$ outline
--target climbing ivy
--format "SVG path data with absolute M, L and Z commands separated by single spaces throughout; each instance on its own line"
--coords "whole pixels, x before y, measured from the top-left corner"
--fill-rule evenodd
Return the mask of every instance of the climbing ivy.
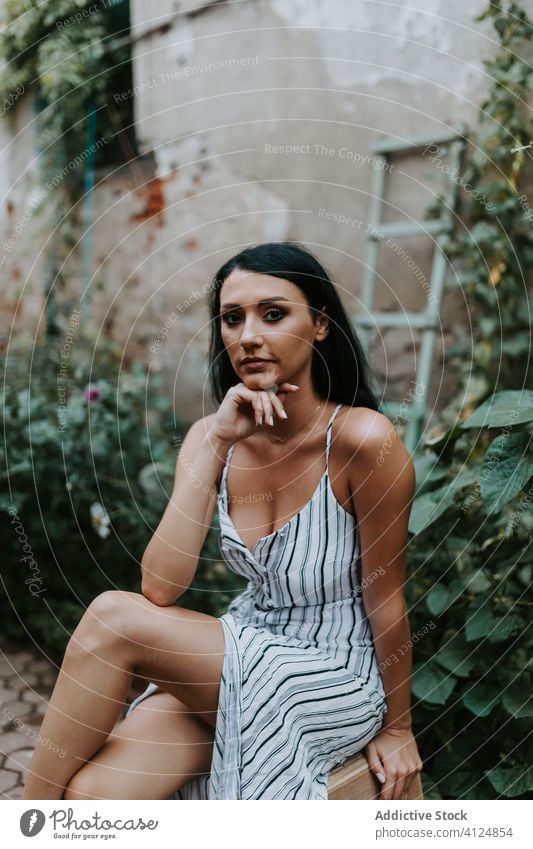
M 84 192 L 86 170 L 103 161 L 123 160 L 122 144 L 134 153 L 134 141 L 119 130 L 131 124 L 129 99 L 114 102 L 112 92 L 128 90 L 131 85 L 131 74 L 129 42 L 129 4 L 118 0 L 95 0 L 91 3 L 72 0 L 7 0 L 5 11 L 5 27 L 0 36 L 0 54 L 6 63 L 0 78 L 0 101 L 4 103 L 3 115 L 8 119 L 14 115 L 14 106 L 29 93 L 32 97 L 35 114 L 34 136 L 38 150 L 39 183 L 47 202 L 40 205 L 47 209 L 53 230 L 46 257 L 43 282 L 47 336 L 52 337 L 60 334 L 56 319 L 56 291 L 61 282 L 64 263 L 79 231 L 79 200 Z
M 424 763 L 423 784 L 426 799 L 528 798 L 533 790 L 532 747 L 530 742 L 532 651 L 530 586 L 533 573 L 533 397 L 530 361 L 532 297 L 528 279 L 533 265 L 533 209 L 526 198 L 526 187 L 533 177 L 531 112 L 533 71 L 532 50 L 533 26 L 518 2 L 491 1 L 476 21 L 491 19 L 501 48 L 484 64 L 491 82 L 486 100 L 482 103 L 479 133 L 470 135 L 471 150 L 461 172 L 462 191 L 457 211 L 461 225 L 449 238 L 444 250 L 455 270 L 457 287 L 463 292 L 472 319 L 472 342 L 447 351 L 461 361 L 458 392 L 416 455 L 417 489 L 410 518 L 408 601 L 413 645 L 413 720 Z M 442 213 L 443 198 L 427 214 Z
M 480 130 L 471 137 L 471 152 L 463 167 L 461 184 L 469 188 L 460 194 L 457 214 L 461 224 L 445 243 L 445 251 L 455 269 L 455 286 L 464 293 L 473 323 L 474 342 L 457 345 L 446 353 L 461 360 L 460 376 L 461 391 L 449 409 L 449 421 L 453 419 L 458 409 L 484 399 L 494 390 L 533 386 L 533 371 L 530 366 L 532 298 L 530 273 L 533 266 L 533 206 L 526 197 L 526 188 L 533 178 L 533 135 L 531 111 L 533 80 L 533 23 L 518 2 L 505 3 L 492 0 L 475 21 L 491 19 L 500 45 L 494 56 L 483 63 L 491 82 L 487 97 L 480 107 Z M 439 199 L 428 214 L 442 210 L 443 199 Z
M 91 3 L 75 0 L 7 0 L 5 29 L 0 35 L 0 52 L 6 64 L 0 79 L 0 97 L 5 103 L 18 102 L 21 92 L 34 94 L 40 115 L 37 139 L 42 152 L 41 161 L 43 184 L 55 176 L 59 162 L 65 164 L 83 152 L 87 142 L 87 116 L 92 110 L 98 114 L 96 136 L 110 142 L 116 131 L 115 108 L 120 110 L 120 103 L 114 104 L 110 94 L 113 90 L 127 88 L 130 52 L 127 42 L 129 31 L 128 3 L 105 0 Z M 82 169 L 69 176 L 66 185 L 74 196 L 81 190 Z M 62 150 L 59 157 L 56 148 Z

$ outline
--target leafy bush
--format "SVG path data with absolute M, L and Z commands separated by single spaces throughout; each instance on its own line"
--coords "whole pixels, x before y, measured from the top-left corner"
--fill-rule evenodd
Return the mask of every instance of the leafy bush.
M 442 245 L 454 271 L 448 283 L 449 288 L 455 288 L 465 299 L 470 319 L 475 327 L 475 340 L 468 338 L 447 349 L 447 358 L 455 357 L 459 368 L 459 380 L 465 391 L 456 395 L 458 399 L 477 402 L 495 389 L 504 389 L 522 385 L 533 389 L 533 372 L 531 368 L 531 315 L 533 304 L 531 289 L 533 262 L 533 210 L 528 195 L 532 177 L 532 135 L 531 104 L 533 96 L 533 23 L 520 2 L 487 1 L 485 10 L 474 20 L 491 20 L 495 31 L 493 35 L 495 48 L 483 63 L 488 84 L 487 96 L 479 106 L 479 131 L 472 133 L 459 183 L 466 188 L 458 193 L 457 218 L 460 223 Z M 427 210 L 428 214 L 440 216 L 447 208 L 447 201 L 441 197 Z
M 96 148 L 96 161 L 122 161 L 123 157 L 116 136 L 118 126 L 127 126 L 131 120 L 128 100 L 115 102 L 110 96 L 113 92 L 127 91 L 131 86 L 130 47 L 126 44 L 130 26 L 129 3 L 119 1 L 100 7 L 89 0 L 7 0 L 5 7 L 5 25 L 0 34 L 0 54 L 6 64 L 0 74 L 0 99 L 4 104 L 3 114 L 10 115 L 9 107 L 29 91 L 38 97 L 37 105 L 45 111 L 39 124 L 39 135 L 46 181 L 71 160 L 83 152 L 87 142 L 87 112 L 95 112 L 95 137 L 105 141 L 106 148 Z M 72 190 L 82 191 L 83 173 L 73 176 L 69 171 L 67 182 Z M 129 143 L 134 140 L 130 132 Z
M 415 460 L 419 485 L 409 524 L 414 535 L 409 546 L 411 622 L 415 652 L 413 683 L 413 719 L 425 764 L 423 778 L 427 798 L 490 798 L 526 796 L 533 788 L 531 742 L 531 601 L 525 596 L 531 583 L 533 511 L 531 424 L 533 417 L 531 354 L 531 269 L 533 265 L 532 209 L 525 195 L 531 180 L 531 93 L 533 81 L 531 58 L 533 25 L 519 2 L 504 3 L 490 1 L 476 20 L 492 19 L 499 48 L 484 62 L 490 86 L 479 111 L 480 125 L 461 175 L 463 187 L 456 212 L 462 225 L 450 234 L 444 249 L 454 268 L 455 284 L 465 298 L 476 336 L 447 350 L 447 358 L 455 357 L 459 368 L 457 394 L 447 409 L 439 412 L 440 433 Z M 428 213 L 442 210 L 442 198 Z M 486 402 L 470 415 L 486 396 Z M 510 391 L 520 385 L 525 391 Z
M 6 448 L 0 473 L 5 483 L 0 496 L 0 537 L 4 559 L 0 613 L 6 635 L 32 642 L 59 662 L 72 631 L 92 598 L 106 589 L 118 588 L 140 592 L 140 561 L 145 548 L 159 522 L 170 495 L 176 460 L 176 432 L 183 435 L 188 427 L 178 420 L 175 430 L 169 402 L 160 392 L 159 375 L 151 375 L 148 382 L 146 368 L 135 363 L 125 371 L 120 346 L 101 342 L 95 357 L 88 343 L 78 339 L 68 360 L 68 376 L 61 377 L 59 346 L 49 342 L 32 350 L 21 343 L 3 361 L 6 386 L 2 411 Z M 215 615 L 222 613 L 239 583 L 219 562 L 216 517 L 206 540 L 194 584 L 178 603 Z
M 502 391 L 491 396 L 472 415 L 432 440 L 415 460 L 419 484 L 410 519 L 409 565 L 412 572 L 408 597 L 414 654 L 413 677 L 413 723 L 425 764 L 423 777 L 426 798 L 474 798 L 521 797 L 533 789 L 533 753 L 530 741 L 530 726 L 533 709 L 531 670 L 532 649 L 530 584 L 532 575 L 533 485 L 533 457 L 532 453 L 533 391 Z

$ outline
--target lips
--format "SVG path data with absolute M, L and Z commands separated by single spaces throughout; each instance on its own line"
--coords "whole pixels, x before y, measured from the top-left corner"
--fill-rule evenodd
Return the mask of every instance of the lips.
M 261 358 L 246 358 L 240 362 L 243 365 L 258 363 L 267 363 L 272 361 Z

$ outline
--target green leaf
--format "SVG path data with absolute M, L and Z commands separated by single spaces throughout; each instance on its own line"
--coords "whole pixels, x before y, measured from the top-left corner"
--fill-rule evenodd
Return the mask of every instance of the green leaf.
M 471 798 L 472 790 L 479 781 L 479 774 L 468 755 L 462 752 L 461 737 L 455 740 L 457 750 L 449 752 L 443 749 L 436 755 L 433 777 L 437 779 L 439 789 L 444 798 Z
M 426 599 L 426 603 L 429 611 L 434 615 L 439 615 L 450 605 L 450 594 L 447 588 L 442 584 L 436 584 L 429 592 Z
M 490 632 L 493 626 L 493 617 L 490 596 L 483 594 L 476 599 L 469 607 L 469 613 L 465 623 L 465 633 L 466 639 L 468 642 L 487 636 Z
M 491 581 L 487 575 L 483 566 L 473 570 L 471 562 L 467 566 L 463 566 L 460 558 L 457 562 L 458 571 L 465 590 L 474 594 L 483 593 L 491 587 Z M 467 557 L 466 553 L 463 557 Z
M 441 800 L 442 796 L 438 786 L 436 782 L 428 775 L 422 772 L 421 777 L 422 784 L 423 794 L 425 800 Z
M 447 469 L 444 465 L 440 465 L 436 453 L 430 452 L 414 458 L 414 462 L 417 485 L 418 490 L 431 484 L 433 484 L 447 475 Z
M 409 531 L 415 534 L 419 533 L 435 522 L 454 500 L 455 493 L 452 485 L 448 484 L 435 490 L 430 493 L 426 493 L 414 499 L 409 522 Z
M 516 613 L 508 613 L 504 616 L 493 618 L 493 626 L 488 636 L 489 642 L 494 642 L 503 641 L 513 634 L 518 633 L 523 629 L 524 625 L 522 618 Z
M 434 453 L 440 454 L 445 448 L 453 444 L 461 435 L 461 423 L 455 423 L 452 427 L 448 428 L 443 432 L 441 428 L 437 426 L 437 432 L 430 432 L 423 440 L 422 445 L 434 449 Z
M 495 790 L 500 794 L 506 797 L 516 797 L 527 793 L 533 789 L 533 766 L 525 766 L 505 767 L 500 767 L 486 771 L 485 773 Z
M 455 685 L 457 679 L 451 674 L 445 671 L 436 664 L 430 661 L 418 666 L 413 669 L 412 684 L 412 690 L 416 697 L 432 704 L 445 704 Z
M 474 18 L 474 22 L 480 22 L 487 19 L 488 17 L 492 17 L 496 16 L 499 7 L 499 3 L 495 2 L 491 2 L 485 10 Z
M 532 435 L 524 432 L 518 432 L 499 436 L 494 439 L 486 453 L 479 476 L 480 492 L 488 507 L 491 512 L 497 512 L 520 491 L 524 488 L 533 473 Z
M 516 681 L 503 692 L 502 699 L 503 705 L 508 713 L 515 718 L 523 718 L 533 716 L 533 696 L 530 689 L 526 687 L 520 681 Z
M 533 390 L 505 390 L 494 394 L 488 399 L 467 419 L 461 423 L 461 428 L 496 427 L 512 426 L 533 421 Z
M 454 493 L 460 491 L 460 490 L 477 482 L 478 475 L 475 469 L 466 469 L 455 476 L 449 485 L 453 488 Z
M 523 585 L 527 586 L 531 583 L 532 575 L 532 568 L 531 564 L 527 564 L 517 572 L 517 576 Z
M 463 696 L 462 702 L 471 712 L 478 716 L 485 716 L 489 714 L 493 708 L 501 699 L 501 688 L 496 684 L 490 684 L 483 681 L 475 683 Z
M 474 668 L 476 661 L 474 653 L 475 649 L 469 647 L 464 643 L 462 635 L 456 634 L 453 638 L 445 643 L 437 652 L 435 656 L 435 660 L 446 669 L 459 677 L 468 677 L 470 671 Z

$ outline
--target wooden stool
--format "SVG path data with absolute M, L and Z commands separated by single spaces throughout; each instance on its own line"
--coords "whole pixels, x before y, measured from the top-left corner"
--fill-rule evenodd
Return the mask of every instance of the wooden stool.
M 363 753 L 358 753 L 330 772 L 328 784 L 328 800 L 378 799 L 381 788 L 381 784 L 368 767 L 367 760 Z M 412 780 L 406 795 L 406 800 L 419 800 L 424 799 L 420 773 Z

